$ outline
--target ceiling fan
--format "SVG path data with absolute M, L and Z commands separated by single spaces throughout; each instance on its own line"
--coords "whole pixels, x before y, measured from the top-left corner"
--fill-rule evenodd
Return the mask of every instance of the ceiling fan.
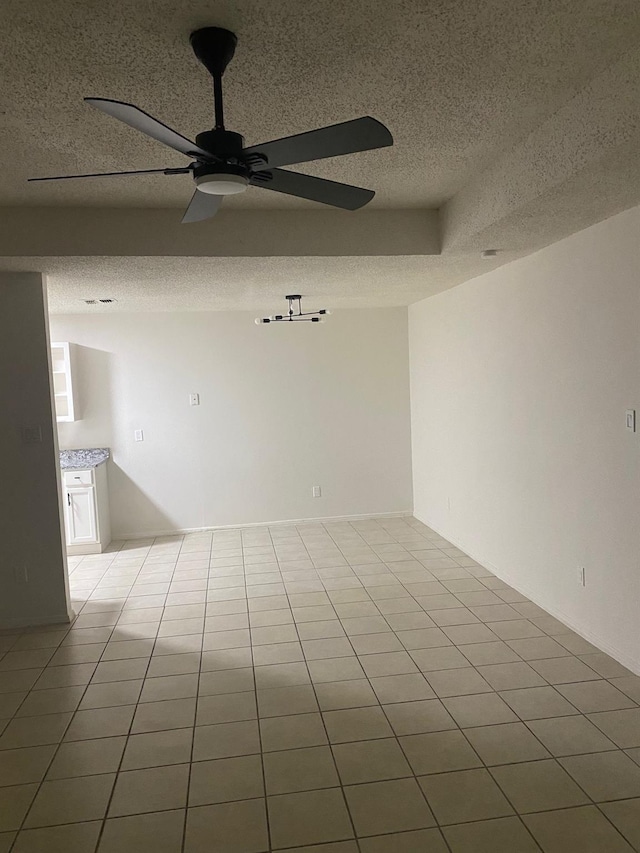
M 374 191 L 286 170 L 279 167 L 389 146 L 393 144 L 391 133 L 382 123 L 368 116 L 245 148 L 243 135 L 225 129 L 223 107 L 222 76 L 235 51 L 237 38 L 231 31 L 215 27 L 207 27 L 193 32 L 189 39 L 196 56 L 213 77 L 215 116 L 215 128 L 198 134 L 194 143 L 133 104 L 102 98 L 84 98 L 87 103 L 190 158 L 191 162 L 185 167 L 35 178 L 29 181 L 62 180 L 80 178 L 153 174 L 175 175 L 190 174 L 194 180 L 196 189 L 181 222 L 185 223 L 200 221 L 213 216 L 219 210 L 224 196 L 243 192 L 251 185 L 349 210 L 355 210 L 367 204 L 375 195 Z

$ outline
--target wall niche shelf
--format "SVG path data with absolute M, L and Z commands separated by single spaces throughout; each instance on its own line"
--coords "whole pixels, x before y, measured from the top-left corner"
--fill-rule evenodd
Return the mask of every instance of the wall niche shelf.
M 78 419 L 74 393 L 72 369 L 74 350 L 73 344 L 66 342 L 53 342 L 51 346 L 51 359 L 56 418 L 56 422 L 71 422 Z

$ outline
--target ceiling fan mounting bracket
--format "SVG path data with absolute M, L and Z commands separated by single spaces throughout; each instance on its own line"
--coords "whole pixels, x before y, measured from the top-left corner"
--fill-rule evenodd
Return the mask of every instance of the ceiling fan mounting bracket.
M 214 27 L 205 27 L 192 32 L 190 36 L 190 43 L 197 58 L 207 69 L 214 78 L 222 76 L 227 66 L 233 57 L 237 43 L 237 38 L 234 33 L 222 28 Z

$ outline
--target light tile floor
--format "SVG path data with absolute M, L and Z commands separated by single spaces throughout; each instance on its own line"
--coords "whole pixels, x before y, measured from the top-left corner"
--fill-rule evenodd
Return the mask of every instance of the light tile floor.
M 0 853 L 117 853 L 261 853 L 284 850 L 300 853 L 600 853 L 640 850 L 640 680 L 417 521 L 409 518 L 244 529 L 116 543 L 103 555 L 71 559 L 71 586 L 78 615 L 72 627 L 50 627 L 0 638 Z

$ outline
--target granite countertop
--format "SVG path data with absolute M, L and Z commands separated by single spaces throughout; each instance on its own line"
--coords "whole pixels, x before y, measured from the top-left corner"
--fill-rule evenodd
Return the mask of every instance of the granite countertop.
M 97 467 L 107 461 L 110 456 L 110 452 L 109 448 L 89 448 L 87 449 L 73 449 L 60 451 L 59 455 L 60 459 L 60 466 L 62 470 L 83 470 Z

